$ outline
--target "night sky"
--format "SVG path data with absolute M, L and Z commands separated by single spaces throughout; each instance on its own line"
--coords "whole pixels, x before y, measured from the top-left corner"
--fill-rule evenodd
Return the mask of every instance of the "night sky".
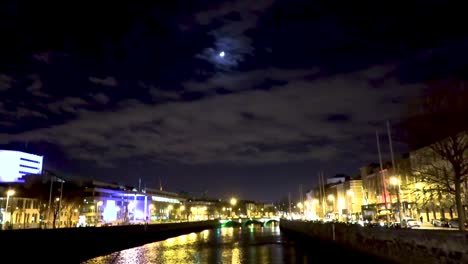
M 384 121 L 397 122 L 408 101 L 432 80 L 466 75 L 468 56 L 468 36 L 465 9 L 443 0 L 399 1 L 275 1 L 271 0 L 207 1 L 128 1 L 70 1 L 43 1 L 0 1 L 0 147 L 44 154 L 46 167 L 67 178 L 90 178 L 136 185 L 139 177 L 146 186 L 157 187 L 160 177 L 165 190 L 224 198 L 234 196 L 247 199 L 274 200 L 287 196 L 289 191 L 296 197 L 301 183 L 306 190 L 315 183 L 317 172 L 324 169 L 326 177 L 341 173 L 357 175 L 361 166 L 377 160 L 375 130 L 381 131 L 384 155 L 388 153 Z M 396 153 L 405 152 L 405 145 L 396 141 Z

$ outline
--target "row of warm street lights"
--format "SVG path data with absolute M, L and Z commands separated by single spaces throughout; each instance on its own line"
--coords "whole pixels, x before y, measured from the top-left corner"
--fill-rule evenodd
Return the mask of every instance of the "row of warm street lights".
M 400 220 L 400 225 L 404 217 L 403 216 L 400 194 L 401 194 L 401 183 L 399 178 L 394 176 L 389 179 L 389 183 L 394 186 L 397 199 L 398 216 Z M 317 212 L 313 209 L 310 212 L 311 208 L 315 208 L 321 203 L 318 199 L 314 199 L 310 202 L 306 201 L 303 203 L 299 202 L 297 205 L 303 215 L 306 211 L 313 214 L 308 217 L 314 217 L 313 215 L 317 216 Z M 347 206 L 348 214 L 351 215 L 356 212 L 354 206 L 355 194 L 353 190 L 350 189 L 346 191 Z M 332 204 L 332 212 L 335 212 L 336 198 L 334 194 L 330 194 L 325 198 L 328 202 Z M 345 200 L 340 198 L 338 202 L 340 207 L 340 204 L 344 204 Z M 323 209 L 325 215 L 325 204 L 320 205 Z

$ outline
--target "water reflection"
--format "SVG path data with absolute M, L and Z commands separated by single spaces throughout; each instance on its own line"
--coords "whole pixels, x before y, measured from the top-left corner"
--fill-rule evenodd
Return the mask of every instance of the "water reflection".
M 176 237 L 134 248 L 121 251 L 89 260 L 83 263 L 89 264 L 122 263 L 152 263 L 156 264 L 165 263 L 275 263 L 271 261 L 280 257 L 282 248 L 279 229 L 278 227 L 268 228 L 251 226 L 247 228 L 234 227 L 211 230 L 206 230 L 199 233 L 192 233 Z
M 130 263 L 148 263 L 155 264 L 172 263 L 176 264 L 195 263 L 273 263 L 314 263 L 318 259 L 342 258 L 343 263 L 358 259 L 362 264 L 367 259 L 349 252 L 344 252 L 334 247 L 325 246 L 321 244 L 299 243 L 282 235 L 278 226 L 268 227 L 255 226 L 253 227 L 233 227 L 208 230 L 198 233 L 192 233 L 149 244 L 143 246 L 125 250 L 86 261 L 85 264 Z

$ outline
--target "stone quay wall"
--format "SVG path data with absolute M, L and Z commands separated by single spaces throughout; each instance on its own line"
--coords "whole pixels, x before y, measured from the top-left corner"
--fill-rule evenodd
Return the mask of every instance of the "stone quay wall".
M 211 221 L 190 222 L 159 224 L 98 227 L 63 228 L 59 229 L 36 229 L 8 230 L 0 231 L 0 247 L 4 260 L 14 260 L 15 263 L 79 263 L 88 259 L 95 257 L 165 239 L 172 237 L 219 227 L 219 221 L 215 220 Z
M 302 221 L 296 221 L 280 220 L 280 227 L 282 231 L 291 232 L 309 237 L 315 239 L 334 242 L 341 245 L 369 254 L 400 263 L 468 263 L 468 232 L 464 232 L 448 230 L 397 229 L 386 228 L 382 227 L 364 227 L 357 225 L 350 225 L 338 223 L 318 223 Z

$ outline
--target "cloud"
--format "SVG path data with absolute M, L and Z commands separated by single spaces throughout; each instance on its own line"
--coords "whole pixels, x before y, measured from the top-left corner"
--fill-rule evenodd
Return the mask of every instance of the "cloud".
M 292 80 L 315 76 L 319 73 L 319 69 L 284 69 L 269 67 L 271 68 L 259 69 L 246 72 L 234 73 L 219 73 L 206 80 L 200 82 L 192 81 L 188 81 L 183 84 L 185 88 L 191 91 L 208 91 L 219 88 L 227 89 L 233 91 L 239 91 L 251 89 L 261 84 L 267 80 L 280 81 L 288 82 Z
M 0 74 L 0 92 L 2 92 L 7 90 L 11 88 L 13 84 L 14 80 L 13 78 L 5 74 Z
M 180 96 L 178 92 L 174 91 L 167 91 L 155 88 L 151 88 L 149 92 L 153 99 L 158 100 L 163 99 L 176 100 L 180 99 Z
M 92 96 L 96 102 L 97 102 L 104 105 L 106 104 L 110 101 L 109 97 L 102 93 L 98 93 L 98 94 Z
M 42 91 L 43 85 L 42 81 L 39 75 L 38 74 L 34 74 L 29 77 L 29 78 L 31 82 L 29 86 L 25 89 L 34 96 L 46 98 L 50 97 L 50 96 Z
M 62 99 L 46 105 L 49 111 L 54 112 L 52 113 L 58 114 L 64 112 L 69 113 L 76 114 L 79 108 L 79 107 L 83 106 L 88 105 L 88 102 L 78 97 L 67 97 Z
M 218 20 L 222 22 L 220 25 L 208 33 L 215 38 L 215 42 L 212 47 L 208 47 L 195 56 L 207 61 L 219 68 L 225 70 L 230 70 L 244 61 L 246 56 L 253 55 L 254 47 L 250 38 L 245 35 L 246 30 L 256 27 L 260 15 L 268 9 L 274 2 L 270 0 L 248 1 L 242 0 L 240 1 L 233 1 L 225 2 L 221 5 L 211 9 L 200 12 L 195 15 L 197 21 L 202 25 L 213 24 Z M 236 15 L 234 20 L 228 16 L 232 14 Z M 225 52 L 225 56 L 219 56 L 220 52 Z
M 33 110 L 23 107 L 18 107 L 14 110 L 12 111 L 6 110 L 0 103 L 0 116 L 2 116 L 3 121 L 0 125 L 11 126 L 18 120 L 21 120 L 25 118 L 40 118 L 47 119 L 46 115 L 38 111 Z
M 179 92 L 171 90 L 165 90 L 158 88 L 155 86 L 151 84 L 147 84 L 143 81 L 139 81 L 138 84 L 141 87 L 147 89 L 153 100 L 157 101 L 162 100 L 176 100 L 180 99 L 180 95 Z
M 242 0 L 240 1 L 234 1 L 224 2 L 218 6 L 215 7 L 208 10 L 201 11 L 195 15 L 197 21 L 201 24 L 205 25 L 210 23 L 214 20 L 227 15 L 231 13 L 238 13 L 242 14 L 251 13 L 257 13 L 263 11 L 267 8 L 271 6 L 273 2 L 272 0 L 261 0 L 252 2 L 250 1 Z
M 228 95 L 207 97 L 201 100 L 188 102 L 181 101 L 155 105 L 144 104 L 137 101 L 121 104 L 118 110 L 110 112 L 81 112 L 76 119 L 64 124 L 13 135 L 0 134 L 0 144 L 12 140 L 47 141 L 61 146 L 71 157 L 98 161 L 107 166 L 120 160 L 138 157 L 160 162 L 177 162 L 191 164 L 220 163 L 252 164 L 281 163 L 293 161 L 344 159 L 357 159 L 349 153 L 369 154 L 368 144 L 374 140 L 375 124 L 399 115 L 401 106 L 392 102 L 391 97 L 410 95 L 418 91 L 419 87 L 402 85 L 389 76 L 385 82 L 377 87 L 368 80 L 369 71 L 375 73 L 375 68 L 348 74 L 343 74 L 312 80 L 305 78 L 299 78 L 269 90 L 246 90 Z M 364 135 L 370 135 L 368 141 L 355 139 Z M 381 70 L 381 76 L 386 75 L 387 71 Z M 292 74 L 285 70 L 283 74 Z
M 104 78 L 93 77 L 89 77 L 89 81 L 95 84 L 104 86 L 113 87 L 117 86 L 118 84 L 117 80 L 114 77 L 108 76 Z
M 46 51 L 48 52 L 36 53 L 38 54 L 33 54 L 33 58 L 40 62 L 48 64 L 50 64 L 52 59 L 52 52 L 50 51 Z

